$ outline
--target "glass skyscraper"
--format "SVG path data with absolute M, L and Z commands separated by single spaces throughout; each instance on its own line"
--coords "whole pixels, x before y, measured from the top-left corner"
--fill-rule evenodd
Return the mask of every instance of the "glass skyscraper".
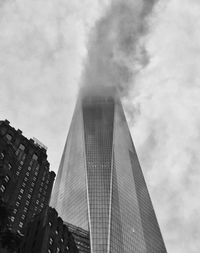
M 117 91 L 113 88 L 101 88 L 93 90 L 92 88 L 86 88 L 81 90 L 75 110 L 65 146 L 53 192 L 51 204 L 56 209 L 63 220 L 90 232 L 90 241 L 91 253 L 165 253 L 166 250 L 149 195 L 127 124 L 123 110 Z

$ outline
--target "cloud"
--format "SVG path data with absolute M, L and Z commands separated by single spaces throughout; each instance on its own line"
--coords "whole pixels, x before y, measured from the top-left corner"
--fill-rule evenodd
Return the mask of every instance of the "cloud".
M 199 129 L 200 121 L 200 71 L 198 62 L 200 55 L 200 36 L 199 31 L 200 27 L 199 8 L 199 3 L 196 1 L 178 1 L 172 0 L 167 3 L 163 2 L 158 5 L 156 10 L 157 14 L 155 18 L 152 22 L 151 32 L 146 38 L 146 49 L 150 57 L 150 63 L 138 75 L 135 81 L 134 88 L 128 98 L 125 99 L 125 107 L 129 107 L 129 122 L 132 127 L 132 133 L 139 155 L 140 160 L 147 179 L 158 218 L 161 222 L 161 226 L 168 251 L 177 253 L 182 252 L 187 252 L 198 253 L 200 246 L 198 239 L 200 235 L 199 222 L 199 205 L 197 200 L 200 195 L 200 173 L 199 168 L 200 160 L 199 156 L 200 144 L 200 133 Z
M 200 94 L 199 75 L 200 34 L 199 1 L 195 0 L 143 1 L 99 1 L 89 0 L 81 1 L 49 0 L 11 1 L 1 1 L 0 8 L 0 110 L 1 118 L 8 118 L 14 127 L 21 128 L 26 136 L 30 137 L 35 136 L 48 147 L 48 154 L 52 169 L 57 170 L 62 152 L 75 103 L 77 91 L 83 74 L 85 83 L 94 81 L 99 84 L 112 82 L 118 85 L 121 89 L 124 104 L 135 144 L 151 195 L 168 251 L 174 253 L 197 253 L 200 247 L 199 242 L 199 212 L 200 206 L 198 202 L 200 191 L 199 159 Z M 102 74 L 100 78 L 96 79 L 98 73 Z
M 112 2 L 105 12 L 105 13 L 96 23 L 90 34 L 87 59 L 83 74 L 82 85 L 105 86 L 116 86 L 120 91 L 122 95 L 127 95 L 131 85 L 135 76 L 142 68 L 148 64 L 149 58 L 142 39 L 148 31 L 148 18 L 151 13 L 152 15 L 152 9 L 157 1 L 141 1 L 137 0 L 133 1 L 128 1 L 117 0 Z
M 103 7 L 96 1 L 86 0 L 81 5 L 79 1 L 67 2 L 63 0 L 53 1 L 25 1 L 5 1 L 0 7 L 0 81 L 1 85 L 0 102 L 1 119 L 8 118 L 13 126 L 17 128 L 21 128 L 26 136 L 35 136 L 43 142 L 49 147 L 48 153 L 52 168 L 56 170 L 58 166 L 74 106 L 79 81 L 83 65 L 82 62 L 86 53 L 86 45 L 87 35 L 91 27 L 101 13 Z

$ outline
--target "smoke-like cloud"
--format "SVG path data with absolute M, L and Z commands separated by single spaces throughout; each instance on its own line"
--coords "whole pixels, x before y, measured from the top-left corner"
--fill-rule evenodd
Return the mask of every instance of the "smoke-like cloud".
M 125 109 L 132 129 L 133 138 L 152 198 L 168 251 L 175 253 L 198 253 L 200 246 L 199 202 L 200 190 L 199 160 L 200 92 L 200 71 L 199 67 L 200 49 L 200 2 L 196 0 L 162 0 L 158 2 L 149 0 L 144 1 L 134 0 L 113 1 L 107 0 L 70 0 L 47 0 L 6 0 L 0 2 L 0 111 L 2 119 L 8 118 L 12 126 L 22 129 L 27 137 L 36 137 L 48 147 L 48 154 L 52 169 L 56 171 L 59 163 L 71 118 L 78 89 L 78 83 L 109 84 L 113 81 L 121 90 Z M 81 81 L 81 74 L 85 66 L 84 79 Z M 97 73 L 99 77 L 96 81 Z
M 128 117 L 132 126 L 132 134 L 139 156 L 144 173 L 145 173 L 157 215 L 161 225 L 168 252 L 174 252 L 179 253 L 183 252 L 198 253 L 200 246 L 200 214 L 199 210 L 200 206 L 198 201 L 200 194 L 200 157 L 199 153 L 200 147 L 200 69 L 199 65 L 200 51 L 200 21 L 199 16 L 200 2 L 184 0 L 182 1 L 172 0 L 162 5 L 156 7 L 157 16 L 154 22 L 152 30 L 146 41 L 146 49 L 151 57 L 150 63 L 137 75 L 135 82 L 134 88 L 128 98 L 125 98 L 125 106 L 129 111 Z
M 91 32 L 88 47 L 88 56 L 87 56 L 85 69 L 83 75 L 82 85 L 105 86 L 115 86 L 118 88 L 122 95 L 127 95 L 129 91 L 129 87 L 133 84 L 133 80 L 138 72 L 148 64 L 149 58 L 143 40 L 148 31 L 148 18 L 152 13 L 153 8 L 157 0 L 134 0 L 136 1 L 128 0 L 127 1 L 121 0 L 116 0 L 111 2 L 111 3 L 104 15 L 97 21 Z
M 122 95 L 137 151 L 150 189 L 158 218 L 160 222 L 167 248 L 169 252 L 183 252 L 198 253 L 200 246 L 199 242 L 200 230 L 197 224 L 200 217 L 198 199 L 200 195 L 200 173 L 198 168 L 200 163 L 199 155 L 200 145 L 200 134 L 199 130 L 200 120 L 200 105 L 199 66 L 200 38 L 198 31 L 200 22 L 198 17 L 200 5 L 197 1 L 182 1 L 172 0 L 168 2 L 161 1 L 156 5 L 157 1 L 118 1 L 113 1 L 105 13 L 97 22 L 91 33 L 88 46 L 88 55 L 82 82 L 83 85 L 104 86 L 116 86 L 120 91 Z M 156 15 L 155 21 L 151 18 L 155 11 Z

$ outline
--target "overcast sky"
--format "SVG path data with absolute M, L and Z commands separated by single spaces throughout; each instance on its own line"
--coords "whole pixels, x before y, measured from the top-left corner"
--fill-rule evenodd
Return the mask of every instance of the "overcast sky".
M 98 69 L 95 62 L 101 52 L 104 60 L 100 61 L 103 78 L 108 81 L 114 78 L 122 91 L 122 98 L 132 135 L 149 189 L 168 252 L 173 253 L 198 253 L 200 248 L 200 101 L 200 0 L 162 0 L 158 1 L 150 0 L 116 0 L 111 4 L 111 0 L 47 0 L 0 0 L 0 119 L 8 119 L 11 125 L 22 130 L 28 138 L 35 137 L 48 147 L 48 158 L 51 164 L 51 170 L 57 171 L 72 115 L 78 90 L 81 83 L 97 79 L 93 74 Z M 106 57 L 112 54 L 112 62 Z M 119 7 L 121 3 L 126 3 L 123 8 Z M 108 68 L 102 67 L 108 61 Z M 104 71 L 109 70 L 105 75 Z M 105 38 L 102 43 L 101 38 Z

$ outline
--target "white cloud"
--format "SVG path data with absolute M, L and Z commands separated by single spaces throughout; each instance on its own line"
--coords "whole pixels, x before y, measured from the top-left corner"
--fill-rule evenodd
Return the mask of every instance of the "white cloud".
M 134 119 L 130 120 L 134 124 L 132 131 L 143 169 L 150 187 L 156 212 L 160 221 L 167 248 L 169 252 L 188 252 L 197 253 L 200 247 L 199 238 L 200 234 L 199 223 L 199 211 L 200 206 L 197 201 L 200 195 L 200 175 L 199 168 L 200 160 L 199 156 L 200 144 L 200 133 L 199 129 L 200 121 L 200 68 L 198 63 L 200 55 L 200 23 L 199 10 L 200 4 L 196 1 L 183 1 L 171 0 L 164 6 L 160 5 L 158 14 L 152 22 L 153 25 L 151 33 L 147 36 L 147 50 L 151 57 L 150 64 L 139 74 L 135 83 L 135 87 L 132 92 L 133 105 L 136 112 Z
M 55 1 L 51 0 L 47 2 L 43 0 L 35 1 L 27 1 L 5 1 L 0 8 L 0 82 L 1 86 L 0 101 L 1 106 L 0 108 L 1 118 L 8 118 L 16 128 L 21 128 L 27 136 L 35 136 L 43 142 L 49 147 L 48 154 L 53 169 L 57 170 L 67 132 L 74 106 L 77 91 L 83 64 L 82 63 L 86 53 L 86 49 L 87 35 L 96 20 L 101 13 L 103 7 L 96 1 L 87 0 L 82 3 L 79 1 L 73 1 L 67 2 L 63 0 Z
M 200 205 L 198 201 L 200 193 L 199 157 L 200 143 L 199 127 L 200 123 L 200 72 L 199 68 L 200 40 L 200 19 L 199 10 L 200 4 L 198 0 L 172 0 L 162 1 L 157 5 L 154 18 L 149 19 L 150 31 L 141 42 L 145 44 L 150 60 L 149 64 L 140 72 L 132 85 L 132 91 L 124 102 L 129 120 L 132 125 L 132 133 L 147 180 L 166 244 L 168 251 L 174 253 L 197 253 L 200 247 L 199 242 L 199 213 Z M 0 114 L 2 119 L 7 118 L 14 127 L 23 129 L 25 135 L 30 137 L 35 136 L 49 147 L 48 154 L 52 169 L 57 170 L 62 151 L 69 126 L 87 50 L 88 35 L 95 23 L 102 15 L 110 0 L 101 1 L 87 0 L 83 1 L 75 0 L 71 1 L 59 0 L 55 1 L 33 0 L 1 1 L 0 8 Z

